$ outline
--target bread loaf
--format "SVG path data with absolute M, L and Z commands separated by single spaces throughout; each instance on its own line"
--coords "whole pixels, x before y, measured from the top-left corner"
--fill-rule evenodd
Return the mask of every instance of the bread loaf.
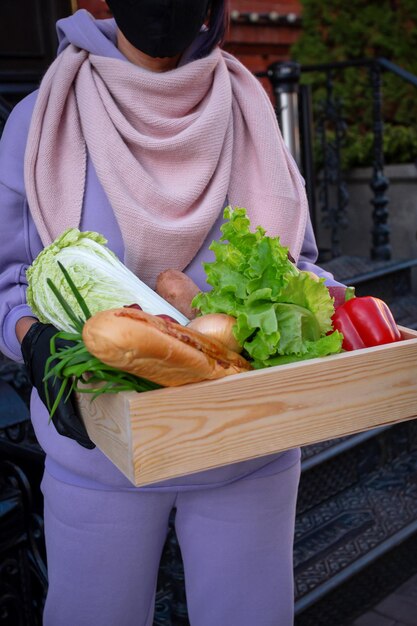
M 184 384 L 214 379 L 250 370 L 252 366 L 242 356 L 228 349 L 221 343 L 177 323 L 131 308 L 120 308 L 100 312 L 90 318 L 85 324 L 83 330 L 83 340 L 89 352 L 106 364 L 149 380 L 164 386 L 179 386 Z

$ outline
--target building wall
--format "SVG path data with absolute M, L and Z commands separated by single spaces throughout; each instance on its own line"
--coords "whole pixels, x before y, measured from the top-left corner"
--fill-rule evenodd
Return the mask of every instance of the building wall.
M 297 40 L 301 27 L 301 9 L 299 0 L 281 0 L 277 2 L 265 0 L 232 0 L 231 23 L 225 47 L 239 58 L 250 70 L 255 72 L 264 71 L 269 64 L 275 61 L 288 59 L 290 46 Z
M 279 60 L 289 59 L 289 48 L 296 40 L 300 32 L 301 25 L 300 20 L 301 9 L 299 0 L 279 0 L 278 2 L 269 0 L 231 0 L 231 22 L 225 45 L 226 49 L 239 58 L 251 71 L 258 72 L 264 71 L 270 63 Z M 103 0 L 74 0 L 74 5 L 88 10 L 99 19 L 111 16 L 107 6 Z
M 111 16 L 110 12 L 106 4 L 103 0 L 74 0 L 74 9 L 78 8 L 87 10 L 97 18 L 104 19 Z

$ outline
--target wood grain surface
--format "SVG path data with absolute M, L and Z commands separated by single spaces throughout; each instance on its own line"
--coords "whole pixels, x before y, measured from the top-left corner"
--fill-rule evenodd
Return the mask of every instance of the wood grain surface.
M 139 486 L 321 441 L 412 418 L 417 416 L 417 332 L 402 327 L 403 340 L 397 343 L 230 376 L 220 380 L 164 389 L 138 394 L 133 392 L 101 397 L 92 402 L 81 397 L 82 412 L 90 437 L 133 483 Z

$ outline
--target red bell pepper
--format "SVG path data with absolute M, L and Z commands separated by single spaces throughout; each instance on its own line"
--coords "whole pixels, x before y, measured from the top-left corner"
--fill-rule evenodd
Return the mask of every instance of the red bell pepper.
M 338 285 L 335 286 L 331 285 L 327 287 L 330 295 L 333 299 L 334 303 L 334 308 L 336 309 L 340 306 L 346 301 L 354 296 L 354 287 L 349 286 L 349 287 Z
M 337 308 L 332 318 L 334 329 L 340 331 L 344 338 L 342 346 L 343 350 L 352 350 L 394 342 L 402 338 L 391 311 L 386 303 L 378 298 L 370 296 L 365 296 L 361 297 L 353 297 Z

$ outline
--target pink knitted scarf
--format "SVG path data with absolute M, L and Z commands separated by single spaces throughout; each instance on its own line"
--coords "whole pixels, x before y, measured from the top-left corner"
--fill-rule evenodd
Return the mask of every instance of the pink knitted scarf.
M 307 203 L 302 179 L 283 143 L 272 106 L 262 86 L 238 60 L 217 48 L 208 56 L 164 73 L 152 73 L 124 60 L 91 53 L 70 43 L 50 67 L 42 82 L 31 122 L 25 160 L 25 182 L 29 206 L 43 244 L 48 245 L 67 227 L 79 227 L 86 180 L 87 152 L 118 220 L 125 246 L 125 264 L 152 287 L 158 273 L 167 268 L 184 269 L 196 254 L 218 216 L 226 197 L 232 206 L 246 206 L 253 227 L 261 224 L 269 235 L 279 235 L 296 260 L 301 249 L 307 217 Z

